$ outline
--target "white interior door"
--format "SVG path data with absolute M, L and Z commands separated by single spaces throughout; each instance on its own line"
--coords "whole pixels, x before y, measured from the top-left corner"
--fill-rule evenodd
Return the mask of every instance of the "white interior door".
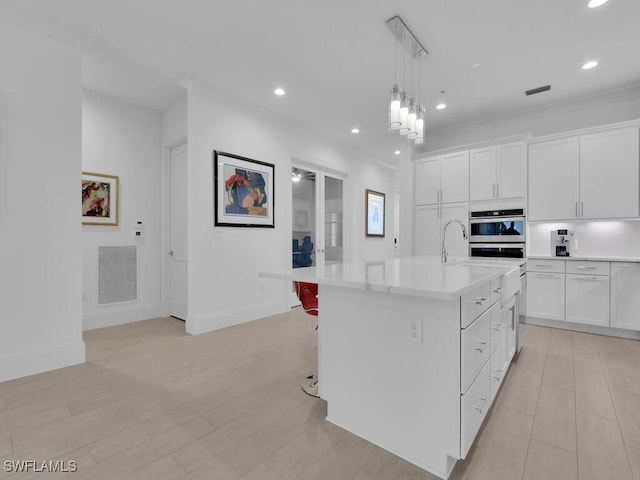
M 188 212 L 187 203 L 187 144 L 185 143 L 171 149 L 170 155 L 170 228 L 169 263 L 169 315 L 186 321 L 187 315 L 187 275 L 188 271 L 187 254 L 187 216 Z

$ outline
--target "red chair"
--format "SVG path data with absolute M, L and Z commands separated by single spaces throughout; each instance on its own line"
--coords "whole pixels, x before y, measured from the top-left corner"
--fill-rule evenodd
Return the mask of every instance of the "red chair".
M 298 282 L 294 282 L 295 290 L 305 312 L 316 317 L 318 314 L 318 285 L 314 283 L 302 282 Z M 302 390 L 308 394 L 315 397 L 319 397 L 318 390 L 318 378 L 313 374 L 306 377 L 302 384 Z

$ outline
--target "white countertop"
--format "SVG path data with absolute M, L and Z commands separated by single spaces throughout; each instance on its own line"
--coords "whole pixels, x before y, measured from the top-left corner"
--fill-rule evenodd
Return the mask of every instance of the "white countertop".
M 419 256 L 415 257 L 396 258 L 375 262 L 359 262 L 292 269 L 286 272 L 260 272 L 259 277 L 296 281 L 303 281 L 327 285 L 441 299 L 451 299 L 461 295 L 465 291 L 519 268 L 522 260 L 484 260 L 464 258 L 451 259 L 447 264 L 441 264 L 439 256 Z
M 543 255 L 539 256 L 528 256 L 527 259 L 530 260 L 557 260 L 580 261 L 596 261 L 619 262 L 633 262 L 637 263 L 640 262 L 640 257 L 627 257 L 605 256 L 572 256 L 568 257 L 546 256 Z

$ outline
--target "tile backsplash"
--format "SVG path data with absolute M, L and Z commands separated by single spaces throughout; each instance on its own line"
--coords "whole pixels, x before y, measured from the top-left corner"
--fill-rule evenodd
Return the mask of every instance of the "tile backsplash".
M 550 256 L 550 231 L 560 229 L 566 229 L 575 231 L 572 256 L 604 256 L 627 257 L 640 257 L 640 221 L 626 220 L 628 221 L 607 221 L 552 223 L 528 223 L 527 242 L 528 256 Z

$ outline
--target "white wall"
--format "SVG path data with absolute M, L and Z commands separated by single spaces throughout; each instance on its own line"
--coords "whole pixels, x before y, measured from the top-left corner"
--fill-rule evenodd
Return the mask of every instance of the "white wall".
M 393 227 L 393 210 L 394 176 L 390 169 L 371 163 L 342 147 L 271 119 L 249 114 L 213 100 L 191 86 L 188 98 L 188 147 L 189 261 L 189 306 L 187 332 L 198 333 L 288 310 L 288 293 L 291 287 L 284 282 L 257 278 L 260 271 L 281 271 L 291 268 L 291 202 L 292 198 L 291 159 L 316 160 L 332 170 L 349 172 L 345 187 L 346 202 L 345 225 L 348 247 L 355 261 L 393 257 L 393 234 L 389 234 L 383 239 L 364 239 L 364 189 L 369 188 L 386 193 L 390 201 L 387 211 L 389 229 Z M 214 227 L 212 153 L 215 149 L 275 164 L 275 229 Z
M 82 58 L 79 51 L 0 21 L 0 60 L 2 67 L 0 78 L 0 274 L 0 381 L 84 362 L 85 352 L 82 338 L 81 289 L 81 232 L 79 211 L 81 159 Z
M 82 225 L 83 280 L 83 316 L 84 330 L 156 317 L 162 315 L 161 302 L 161 148 L 162 126 L 161 116 L 159 112 L 130 104 L 95 92 L 85 91 L 83 105 L 83 143 L 82 170 L 119 176 L 120 187 L 119 226 L 98 226 Z M 98 305 L 97 292 L 97 254 L 99 246 L 138 245 L 138 301 Z M 143 220 L 142 238 L 133 238 L 133 223 L 138 220 Z

